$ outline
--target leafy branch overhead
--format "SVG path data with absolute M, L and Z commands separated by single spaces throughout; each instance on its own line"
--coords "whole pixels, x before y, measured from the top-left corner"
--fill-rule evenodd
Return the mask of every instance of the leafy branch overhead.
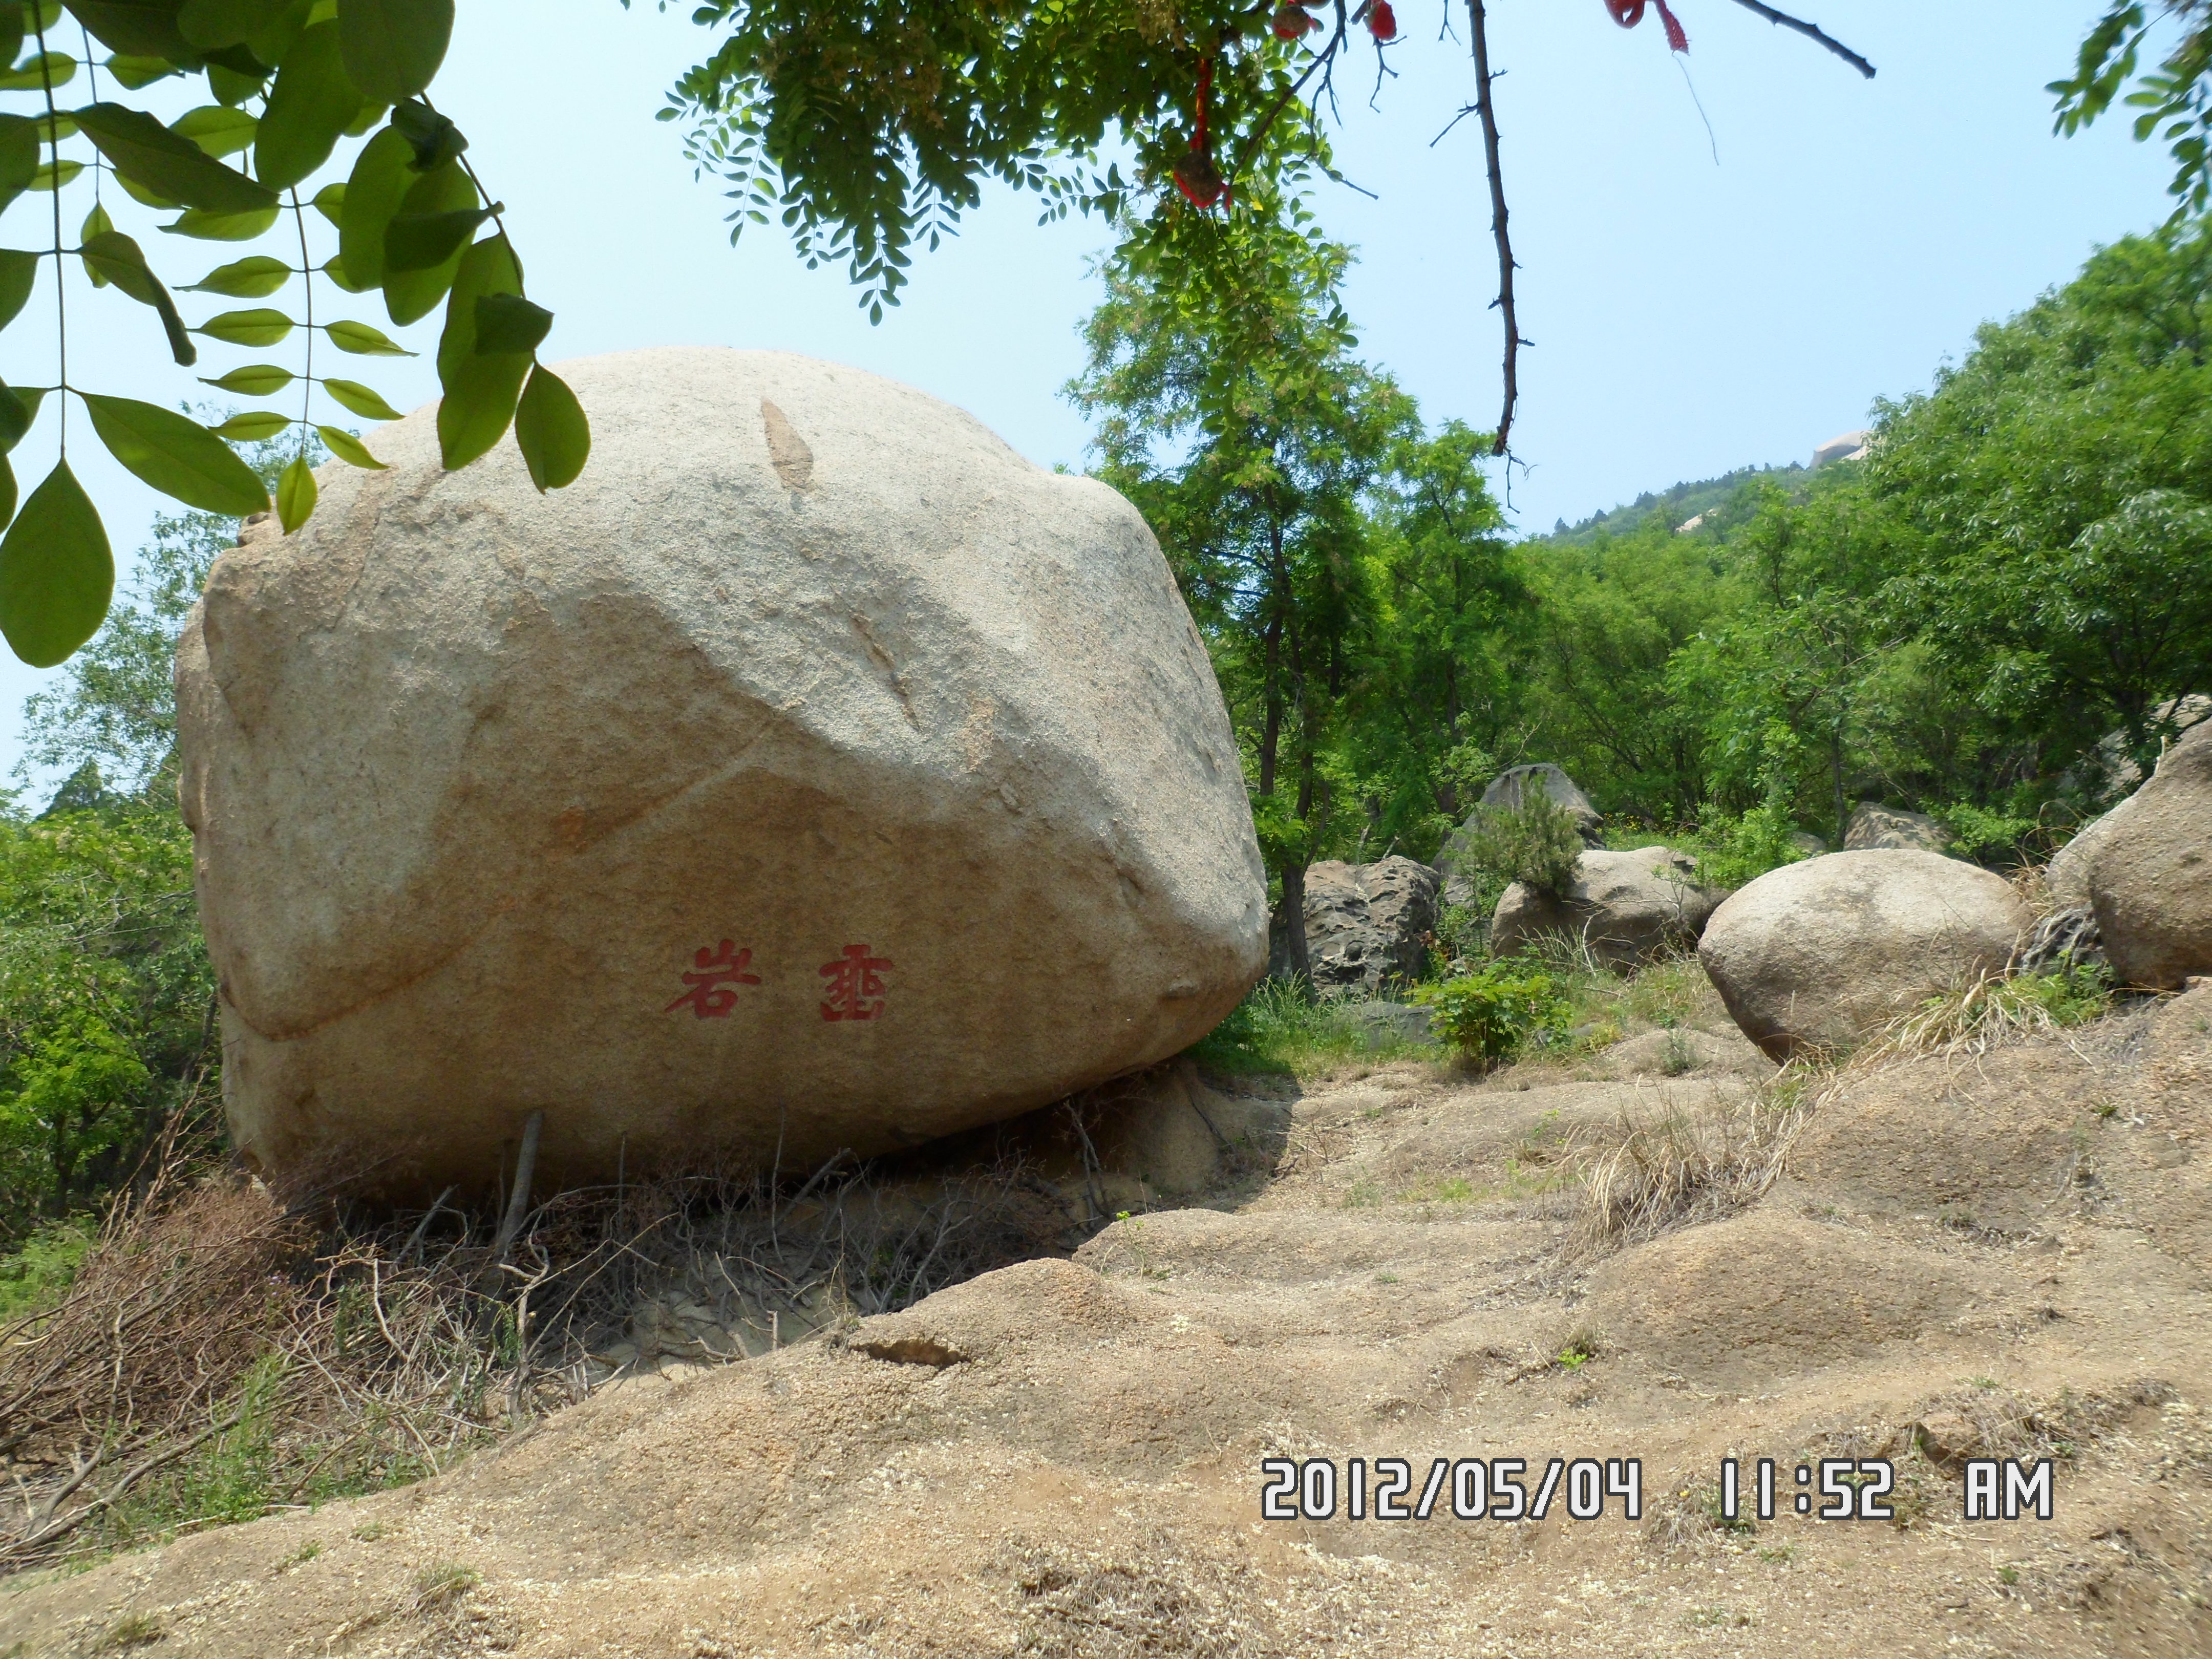
M 912 5 L 908 0 L 861 0 L 832 8 L 796 0 L 703 0 L 693 19 L 724 33 L 714 53 L 679 80 L 660 118 L 690 123 L 689 156 L 729 183 L 734 239 L 749 224 L 781 223 L 809 264 L 845 261 L 872 319 L 896 303 L 917 243 L 934 250 L 992 179 L 1041 195 L 1046 220 L 1097 212 L 1142 237 L 1183 215 L 1238 214 L 1313 170 L 1334 176 L 1320 116 L 1357 41 L 1366 40 L 1380 59 L 1401 40 L 1389 0 L 1058 0 L 1058 3 Z M 1514 413 L 1519 331 L 1484 0 L 1465 0 L 1477 88 L 1467 114 L 1480 113 L 1498 261 L 1506 395 L 1493 447 L 1505 453 Z M 1735 0 L 1759 17 L 1813 40 L 1869 76 L 1874 67 L 1814 25 L 1755 0 Z M 1687 36 L 1667 4 L 1653 0 L 1671 50 L 1687 51 Z M 1648 0 L 1602 0 L 1625 28 L 1643 20 Z M 1110 139 L 1132 151 L 1130 166 L 1104 159 Z
M 58 348 L 53 385 L 0 388 L 0 632 L 25 662 L 52 666 L 76 652 L 101 624 L 112 599 L 113 565 L 105 526 L 68 459 L 72 402 L 116 461 L 155 490 L 202 511 L 238 517 L 270 509 L 270 491 L 230 446 L 298 432 L 292 458 L 277 479 L 274 505 L 288 533 L 306 522 L 316 503 L 311 456 L 322 447 L 356 467 L 382 468 L 368 443 L 317 408 L 317 397 L 369 422 L 399 418 L 383 395 L 359 380 L 316 374 L 317 345 L 359 358 L 416 355 L 374 323 L 337 315 L 329 294 L 381 296 L 389 324 L 404 328 L 445 307 L 437 353 L 442 460 L 457 469 L 489 452 L 510 430 L 539 489 L 563 487 L 580 474 L 591 447 L 588 423 L 572 392 L 537 359 L 553 317 L 531 299 L 502 214 L 467 158 L 467 138 L 428 98 L 453 33 L 455 0 L 0 0 L 0 209 L 38 227 L 39 247 L 0 249 L 0 328 L 21 322 L 47 281 Z M 167 407 L 80 387 L 68 373 L 72 325 L 115 331 L 110 294 L 151 310 L 169 361 L 193 369 L 206 349 L 261 351 L 295 342 L 296 364 L 252 362 L 199 377 L 221 391 L 258 399 L 295 390 L 295 412 L 249 409 L 212 428 Z M 161 235 L 221 245 L 271 240 L 270 250 L 231 258 L 191 283 L 164 279 L 148 254 Z M 56 459 L 19 510 L 14 453 L 49 397 L 56 401 Z M 188 320 L 179 294 L 250 302 L 201 317 Z M 157 236 L 118 229 L 110 209 L 143 218 Z

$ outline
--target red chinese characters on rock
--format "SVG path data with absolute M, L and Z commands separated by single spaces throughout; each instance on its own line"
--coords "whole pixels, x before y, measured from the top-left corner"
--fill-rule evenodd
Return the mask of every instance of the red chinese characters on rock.
M 884 988 L 881 975 L 894 966 L 890 960 L 872 956 L 868 945 L 845 945 L 840 958 L 822 965 L 818 974 L 831 981 L 828 999 L 819 1005 L 824 1021 L 870 1020 L 881 1018 L 885 1011 Z
M 702 946 L 695 954 L 696 972 L 686 972 L 681 976 L 689 988 L 663 1011 L 669 1013 L 689 1005 L 697 1018 L 727 1018 L 738 1002 L 737 985 L 757 986 L 762 982 L 759 975 L 747 971 L 753 956 L 750 948 L 739 950 L 731 939 L 722 939 L 718 950 Z

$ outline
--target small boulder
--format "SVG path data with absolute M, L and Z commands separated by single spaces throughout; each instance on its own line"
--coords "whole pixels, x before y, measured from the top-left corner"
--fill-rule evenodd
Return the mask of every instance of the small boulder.
M 1485 811 L 1519 809 L 1528 790 L 1539 789 L 1574 819 L 1577 832 L 1587 844 L 1596 845 L 1602 819 L 1591 800 L 1561 768 L 1549 762 L 1516 766 L 1499 775 L 1486 787 L 1476 810 L 1448 840 L 1436 863 L 1443 883 L 1443 901 L 1448 904 L 1466 904 L 1474 892 L 1471 872 L 1464 870 L 1468 844 Z
M 2149 988 L 2178 989 L 2191 975 L 2212 972 L 2212 723 L 2194 727 L 2166 752 L 2148 781 L 2098 826 L 2100 836 L 2088 860 L 2088 889 L 2104 949 L 2121 981 Z
M 2092 869 L 2100 850 L 2124 822 L 2131 805 L 2132 797 L 2085 824 L 2050 860 L 2045 870 L 2045 883 L 2054 904 L 2062 910 L 2087 909 L 2091 908 L 2090 880 Z
M 1492 955 L 1509 956 L 1533 944 L 1540 935 L 1556 933 L 1586 942 L 1593 956 L 1607 967 L 1625 973 L 1666 951 L 1695 945 L 1714 909 L 1717 897 L 1698 884 L 1696 860 L 1662 845 L 1633 850 L 1583 852 L 1577 862 L 1576 878 L 1565 896 L 1550 895 L 1516 882 L 1502 896 L 1492 921 L 1490 937 Z
M 1860 802 L 1848 824 L 1844 843 L 1845 851 L 1890 849 L 1919 850 L 1941 854 L 1947 852 L 1951 838 L 1937 821 L 1926 814 L 1887 807 L 1873 802 Z
M 1333 860 L 1308 866 L 1304 910 L 1309 958 L 1314 986 L 1321 992 L 1358 993 L 1373 998 L 1389 984 L 1417 979 L 1425 966 L 1430 938 L 1437 921 L 1438 877 L 1430 867 L 1402 856 L 1390 856 L 1371 864 L 1354 865 Z M 1270 968 L 1280 976 L 1291 971 L 1287 942 L 1276 938 Z
M 1729 896 L 1712 914 L 1699 944 L 1699 958 L 1741 1030 L 1773 1060 L 1785 1060 L 1802 1049 L 1844 1047 L 1863 1040 L 1932 996 L 2005 969 L 2033 916 L 2005 879 L 1970 864 L 1919 849 L 1870 849 L 1843 852 L 1782 866 Z

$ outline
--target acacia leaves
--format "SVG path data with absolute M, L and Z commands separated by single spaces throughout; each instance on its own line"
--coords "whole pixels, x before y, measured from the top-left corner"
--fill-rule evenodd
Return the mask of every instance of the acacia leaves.
M 417 96 L 430 85 L 447 50 L 454 19 L 454 0 L 343 0 L 337 21 L 345 70 L 364 94 L 391 104 Z
M 66 462 L 62 460 L 23 506 L 0 545 L 0 632 L 20 659 L 33 667 L 54 667 L 72 654 L 100 628 L 112 594 L 114 573 L 112 551 L 98 514 Z
M 276 210 L 278 198 L 266 183 L 250 179 L 209 155 L 197 143 L 175 132 L 149 114 L 116 103 L 101 101 L 72 112 L 79 129 L 125 179 L 170 203 L 212 215 L 234 216 Z
M 115 397 L 68 384 L 64 352 L 58 395 L 78 400 L 99 440 L 137 479 L 203 513 L 237 518 L 270 507 L 268 481 L 230 447 L 299 430 L 300 452 L 276 478 L 274 507 L 288 534 L 309 521 L 319 494 L 310 455 L 380 471 L 385 465 L 343 420 L 397 422 L 401 410 L 363 380 L 315 373 L 325 347 L 356 357 L 415 356 L 405 339 L 325 304 L 322 289 L 380 295 L 392 326 L 403 329 L 446 306 L 440 344 L 441 452 L 449 468 L 482 456 L 511 428 L 539 489 L 572 482 L 589 453 L 589 426 L 572 392 L 536 362 L 552 314 L 524 296 L 521 270 L 492 200 L 465 161 L 467 139 L 426 97 L 452 40 L 456 0 L 0 0 L 0 102 L 28 94 L 30 112 L 0 108 L 0 210 L 27 192 L 112 185 L 67 212 L 76 238 L 0 251 L 0 330 L 26 312 L 47 258 L 62 283 L 62 327 L 114 327 L 104 314 L 86 324 L 76 298 L 88 282 L 94 309 L 118 296 L 154 311 L 174 363 L 190 368 L 210 348 L 297 353 L 296 361 L 250 362 L 202 375 L 203 384 L 256 403 L 289 392 L 290 411 L 254 406 L 198 419 L 158 400 Z M 0 630 L 25 660 L 48 666 L 71 653 L 99 625 L 113 580 L 105 531 L 64 453 L 20 513 L 13 461 L 46 392 L 0 387 Z M 152 209 L 165 235 L 215 243 L 250 243 L 275 229 L 287 239 L 271 252 L 239 251 L 193 283 L 155 272 L 160 241 L 126 216 Z M 64 8 L 113 55 L 80 59 L 29 34 L 59 30 L 54 46 L 76 45 L 76 27 L 59 28 Z M 89 102 L 65 109 L 52 95 L 83 67 Z M 155 113 L 131 94 L 155 86 L 191 91 Z M 173 289 L 216 301 L 188 320 Z M 47 430 L 66 439 L 84 429 L 65 416 Z
M 238 517 L 267 509 L 268 495 L 259 479 L 228 446 L 205 428 L 179 413 L 134 400 L 87 394 L 83 400 L 96 432 L 118 462 L 145 483 L 165 495 L 205 511 Z

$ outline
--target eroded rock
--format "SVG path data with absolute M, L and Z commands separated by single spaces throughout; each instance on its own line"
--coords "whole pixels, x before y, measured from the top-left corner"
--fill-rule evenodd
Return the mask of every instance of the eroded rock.
M 1589 851 L 1579 855 L 1575 879 L 1565 896 L 1553 896 L 1516 882 L 1503 894 L 1492 921 L 1491 949 L 1495 956 L 1510 956 L 1550 933 L 1586 945 L 1596 961 L 1624 972 L 1666 953 L 1695 945 L 1713 910 L 1717 897 L 1698 884 L 1696 860 L 1657 845 L 1629 851 Z

